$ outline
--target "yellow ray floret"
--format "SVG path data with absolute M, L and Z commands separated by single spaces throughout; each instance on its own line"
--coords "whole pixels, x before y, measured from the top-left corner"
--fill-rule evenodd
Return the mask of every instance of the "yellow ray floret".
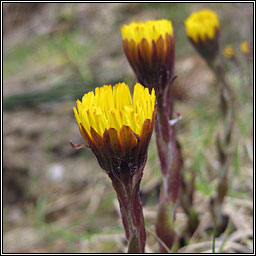
M 240 45 L 240 49 L 243 53 L 248 54 L 250 51 L 249 45 L 248 41 L 243 41 Z
M 189 37 L 196 43 L 200 40 L 204 42 L 208 38 L 213 40 L 216 34 L 216 29 L 219 29 L 220 25 L 219 26 L 219 21 L 217 15 L 214 11 L 208 10 L 200 10 L 202 11 L 195 12 L 190 15 L 185 21 L 186 32 Z
M 121 31 L 123 39 L 133 40 L 137 43 L 140 43 L 142 40 L 144 38 L 150 42 L 154 40 L 156 40 L 161 36 L 165 38 L 166 34 L 172 35 L 173 34 L 173 30 L 171 21 L 166 20 L 162 19 L 163 20 L 150 20 L 146 22 L 134 22 L 128 25 L 126 25 L 122 26 Z
M 234 57 L 234 53 L 233 48 L 231 44 L 228 45 L 224 48 L 223 53 L 224 57 L 229 59 L 233 57 Z
M 144 121 L 147 119 L 151 120 L 155 105 L 155 93 L 154 88 L 150 95 L 148 88 L 144 88 L 141 84 L 137 83 L 134 88 L 133 100 L 128 86 L 124 83 L 119 83 L 114 86 L 108 85 L 95 89 L 95 92 L 89 92 L 83 96 L 82 101 L 78 100 L 76 101 L 77 105 L 77 109 L 73 108 L 77 123 L 81 130 L 81 124 L 89 135 L 91 135 L 90 129 L 92 127 L 101 137 L 106 129 L 115 128 L 119 133 L 122 126 L 126 125 L 130 127 L 134 133 L 140 135 Z

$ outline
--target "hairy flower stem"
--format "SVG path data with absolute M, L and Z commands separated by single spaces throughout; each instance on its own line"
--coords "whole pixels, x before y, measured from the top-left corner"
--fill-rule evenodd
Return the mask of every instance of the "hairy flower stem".
M 156 226 L 156 234 L 166 245 L 170 249 L 171 249 L 176 239 L 176 233 L 174 229 L 174 224 L 176 207 L 180 186 L 180 180 L 181 156 L 180 149 L 177 142 L 175 134 L 175 126 L 170 123 L 173 113 L 173 98 L 170 96 L 168 86 L 164 91 L 157 94 L 157 118 L 155 124 L 156 139 L 162 174 L 163 184 L 162 194 L 160 200 L 160 205 L 158 211 Z M 166 249 L 159 243 L 161 253 L 167 253 Z
M 109 175 L 112 181 L 113 186 L 117 194 L 118 199 L 122 218 L 123 225 L 125 230 L 126 236 L 128 243 L 128 253 L 144 253 L 146 238 L 145 226 L 141 202 L 139 194 L 139 189 L 140 183 L 142 176 L 142 170 L 137 170 L 134 175 L 128 175 L 123 179 L 119 179 L 111 174 Z
M 223 134 L 217 136 L 216 143 L 220 166 L 219 179 L 216 196 L 211 199 L 211 209 L 213 218 L 216 220 L 216 227 L 217 233 L 221 233 L 227 224 L 225 218 L 223 218 L 222 207 L 225 197 L 228 191 L 228 180 L 229 164 L 230 154 L 231 156 L 230 147 L 231 141 L 234 122 L 234 103 L 236 102 L 236 98 L 231 86 L 230 86 L 225 77 L 224 71 L 222 65 L 217 62 L 215 63 L 210 63 L 209 65 L 215 74 L 218 80 L 219 91 L 220 95 L 220 110 L 223 122 Z

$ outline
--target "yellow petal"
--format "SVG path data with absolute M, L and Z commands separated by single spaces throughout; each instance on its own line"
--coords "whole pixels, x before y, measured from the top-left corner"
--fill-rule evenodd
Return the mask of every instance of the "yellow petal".
M 197 12 L 192 13 L 185 21 L 185 26 L 187 35 L 196 43 L 198 43 L 199 39 L 204 42 L 207 38 L 212 39 L 215 37 L 216 31 L 220 27 L 219 22 L 217 15 L 214 11 L 209 10 L 205 9 L 207 10 L 201 10 Z
M 103 137 L 103 134 L 110 129 L 114 129 L 122 140 L 123 148 L 129 148 L 134 146 L 135 140 L 137 144 L 137 140 L 134 134 L 140 135 L 145 120 L 148 119 L 152 120 L 153 112 L 155 108 L 155 93 L 154 88 L 150 95 L 148 88 L 144 88 L 141 84 L 136 84 L 134 87 L 133 99 L 128 86 L 124 83 L 119 83 L 114 86 L 108 85 L 96 88 L 95 92 L 90 92 L 84 95 L 81 101 L 77 99 L 77 108 L 73 108 L 76 120 L 81 130 L 83 128 L 95 143 L 100 142 L 99 137 Z M 128 144 L 128 136 L 130 136 L 130 141 Z M 122 128 L 127 127 L 129 128 Z
M 150 20 L 146 22 L 134 22 L 128 25 L 124 25 L 122 26 L 121 31 L 123 39 L 132 40 L 134 40 L 137 44 L 141 42 L 144 38 L 145 39 L 151 43 L 153 40 L 157 40 L 160 36 L 165 37 L 167 33 L 171 35 L 173 35 L 173 30 L 171 21 L 170 21 L 164 19 L 160 20 Z

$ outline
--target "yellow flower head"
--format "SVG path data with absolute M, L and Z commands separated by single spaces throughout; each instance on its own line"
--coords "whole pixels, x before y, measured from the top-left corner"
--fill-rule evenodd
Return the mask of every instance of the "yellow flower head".
M 88 134 L 91 135 L 91 127 L 102 137 L 105 129 L 114 128 L 119 134 L 122 126 L 129 126 L 135 134 L 140 135 L 145 119 L 152 119 L 152 115 L 154 110 L 155 100 L 155 94 L 154 89 L 151 94 L 150 94 L 148 89 L 143 87 L 141 84 L 136 84 L 134 88 L 133 100 L 128 86 L 124 83 L 119 83 L 113 87 L 110 85 L 106 85 L 100 88 L 96 88 L 95 92 L 90 92 L 84 95 L 81 101 L 77 99 L 77 104 L 78 112 L 74 106 L 74 111 L 77 122 L 80 126 L 82 125 Z
M 248 55 L 250 52 L 250 46 L 248 41 L 243 41 L 240 45 L 240 49 L 243 53 Z
M 136 75 L 138 81 L 146 87 L 151 89 L 153 88 L 157 89 L 157 92 L 171 83 L 174 73 L 174 35 L 171 21 L 166 20 L 151 20 L 144 22 L 130 23 L 132 24 L 122 26 L 121 30 L 123 41 L 123 45 L 126 56 L 132 68 Z
M 166 34 L 173 35 L 173 30 L 171 21 L 169 21 L 164 19 L 162 20 L 150 20 L 146 22 L 134 22 L 129 25 L 123 25 L 121 29 L 123 39 L 134 40 L 137 44 L 141 42 L 143 38 L 150 42 L 154 40 L 156 41 L 161 35 L 164 39 L 166 35 Z
M 233 48 L 231 44 L 230 44 L 226 46 L 223 51 L 223 54 L 225 58 L 230 59 L 234 57 L 234 52 Z
M 117 161 L 123 161 L 127 163 L 128 159 L 133 158 L 133 163 L 129 165 L 139 166 L 140 162 L 144 163 L 145 156 L 147 152 L 147 148 L 152 134 L 155 115 L 155 93 L 154 88 L 150 95 L 148 88 L 144 88 L 141 84 L 136 84 L 134 87 L 133 99 L 128 86 L 124 83 L 119 83 L 114 86 L 108 85 L 95 89 L 95 92 L 89 92 L 83 96 L 82 101 L 76 100 L 77 108 L 73 108 L 76 120 L 79 126 L 82 135 L 87 144 L 95 154 L 102 168 L 108 171 L 113 170 L 113 164 Z
M 218 18 L 215 12 L 210 10 L 205 9 L 207 10 L 201 10 L 197 12 L 192 13 L 185 21 L 186 32 L 188 36 L 189 37 L 195 42 L 193 43 L 197 43 L 200 41 L 199 40 L 203 42 L 207 41 L 209 39 L 214 39 L 216 36 L 216 31 L 218 31 L 220 26 Z

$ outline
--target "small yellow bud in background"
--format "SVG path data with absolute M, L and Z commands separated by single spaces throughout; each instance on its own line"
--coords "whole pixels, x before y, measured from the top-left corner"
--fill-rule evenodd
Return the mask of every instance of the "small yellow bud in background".
M 230 44 L 226 46 L 223 51 L 223 56 L 228 59 L 230 59 L 234 58 L 235 54 L 234 53 L 233 46 Z
M 193 45 L 200 54 L 207 60 L 213 60 L 217 56 L 219 47 L 218 42 L 218 38 L 219 34 L 220 26 L 217 14 L 214 11 L 205 9 L 207 10 L 201 10 L 197 12 L 192 13 L 185 21 L 185 26 L 187 35 Z

